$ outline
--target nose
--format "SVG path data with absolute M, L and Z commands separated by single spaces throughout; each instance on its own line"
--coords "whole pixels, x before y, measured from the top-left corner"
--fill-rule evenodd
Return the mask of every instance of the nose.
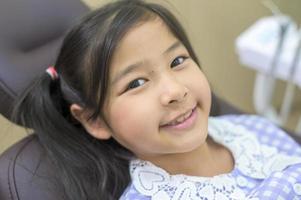
M 188 88 L 182 83 L 173 78 L 169 77 L 170 78 L 165 78 L 161 83 L 162 88 L 160 98 L 161 104 L 165 106 L 182 102 L 187 98 L 188 92 Z

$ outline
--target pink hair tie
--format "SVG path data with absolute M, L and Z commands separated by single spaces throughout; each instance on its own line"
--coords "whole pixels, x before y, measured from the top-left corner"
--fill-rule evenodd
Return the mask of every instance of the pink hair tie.
M 51 66 L 46 69 L 46 74 L 47 72 L 50 76 L 52 80 L 54 80 L 58 79 L 58 74 L 54 66 Z

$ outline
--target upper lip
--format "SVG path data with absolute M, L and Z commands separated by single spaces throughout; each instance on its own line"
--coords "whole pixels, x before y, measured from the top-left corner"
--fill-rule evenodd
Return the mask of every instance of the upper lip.
M 180 114 L 173 115 L 175 116 L 170 118 L 172 119 L 166 121 L 166 122 L 163 123 L 159 126 L 164 126 L 169 124 L 175 121 L 181 117 L 182 117 L 191 112 L 192 112 L 195 107 L 195 105 L 193 108 L 189 109 L 184 112 L 183 112 Z

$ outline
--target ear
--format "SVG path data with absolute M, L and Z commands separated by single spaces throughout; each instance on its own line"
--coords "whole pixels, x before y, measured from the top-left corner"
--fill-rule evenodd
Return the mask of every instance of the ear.
M 73 117 L 79 121 L 83 126 L 89 134 L 98 139 L 104 140 L 109 139 L 112 135 L 110 130 L 107 126 L 103 119 L 102 119 L 98 117 L 97 119 L 93 120 L 89 120 L 89 116 L 90 112 L 89 112 L 86 110 L 85 110 L 77 104 L 72 104 L 70 107 L 70 111 Z

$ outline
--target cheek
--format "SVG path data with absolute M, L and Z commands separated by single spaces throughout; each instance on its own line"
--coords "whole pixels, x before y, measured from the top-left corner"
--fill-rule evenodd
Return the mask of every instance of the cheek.
M 205 109 L 209 112 L 210 111 L 211 101 L 211 92 L 209 84 L 206 77 L 205 76 L 202 71 L 201 71 L 198 67 L 194 72 L 191 78 L 191 80 L 195 80 L 191 82 L 191 89 L 193 93 L 204 108 Z
M 143 101 L 136 98 L 125 98 L 114 102 L 110 107 L 109 112 L 108 110 L 109 116 L 109 123 L 114 132 L 120 136 L 125 137 L 129 135 L 135 135 L 139 133 L 143 130 L 150 124 L 153 122 L 149 116 L 150 116 L 152 110 L 150 102 L 147 102 L 145 98 Z
M 151 102 L 147 101 L 145 97 L 141 104 L 140 99 L 134 98 L 136 99 L 131 99 L 116 101 L 109 107 L 109 114 L 107 119 L 111 129 L 113 138 L 126 148 L 136 154 L 139 152 L 140 154 L 146 147 L 144 142 L 153 139 L 154 135 L 158 129 L 158 124 L 155 115 L 154 111 L 155 107 L 151 105 Z M 131 101 L 135 101 L 134 103 Z
M 124 102 L 125 103 L 114 104 L 111 106 L 110 113 L 110 123 L 113 129 L 116 129 L 115 132 L 120 132 L 130 131 L 133 126 L 132 126 L 135 121 L 136 115 L 135 116 L 135 111 Z

